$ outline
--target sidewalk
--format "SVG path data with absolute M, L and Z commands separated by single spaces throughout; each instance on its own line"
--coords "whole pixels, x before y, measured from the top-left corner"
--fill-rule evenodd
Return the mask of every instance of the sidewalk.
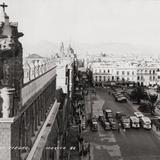
M 93 101 L 92 101 L 94 97 L 95 96 L 91 94 L 93 93 L 88 92 L 88 95 L 85 96 L 85 110 L 86 122 L 91 118 L 91 114 L 92 110 L 91 109 L 91 105 L 93 105 Z M 82 131 L 82 135 L 84 140 L 90 143 L 90 147 L 91 145 L 88 133 L 89 133 L 90 127 L 88 123 L 87 122 L 85 130 Z M 81 160 L 90 160 L 90 151 L 84 156 L 85 155 L 81 156 Z
M 92 93 L 87 93 L 89 94 L 85 96 L 85 112 L 87 121 L 89 118 L 90 120 L 91 114 L 91 107 L 92 99 L 92 95 L 89 95 Z

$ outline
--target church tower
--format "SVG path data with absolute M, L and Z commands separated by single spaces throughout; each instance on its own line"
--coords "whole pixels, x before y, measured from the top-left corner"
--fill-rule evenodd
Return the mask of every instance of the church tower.
M 21 96 L 21 90 L 23 83 L 23 61 L 22 50 L 22 46 L 18 39 L 18 38 L 23 36 L 23 33 L 19 32 L 18 31 L 18 23 L 12 22 L 9 21 L 9 17 L 6 13 L 5 8 L 8 7 L 4 3 L 0 5 L 3 9 L 4 20 L 0 24 L 0 110 L 0 117 L 5 118 L 7 118 L 15 116 L 20 108 Z
M 22 46 L 18 39 L 23 36 L 23 33 L 19 32 L 18 31 L 18 23 L 12 22 L 9 21 L 9 17 L 4 9 L 8 6 L 4 3 L 0 5 L 3 9 L 3 13 L 4 19 L 0 24 L 0 149 L 0 160 L 20 160 L 20 151 L 18 150 L 13 149 L 12 147 L 19 146 L 19 142 L 20 136 L 19 131 L 20 121 L 17 117 L 20 112 L 21 108 L 21 91 L 23 83 L 23 61 L 22 50 Z
M 59 55 L 61 58 L 65 56 L 65 53 L 64 44 L 65 43 L 61 42 L 60 48 L 59 52 L 60 50 L 60 55 Z

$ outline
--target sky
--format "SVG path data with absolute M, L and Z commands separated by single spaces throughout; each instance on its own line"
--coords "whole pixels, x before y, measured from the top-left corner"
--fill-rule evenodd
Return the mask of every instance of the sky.
M 71 41 L 81 43 L 99 43 L 104 42 L 108 43 L 115 42 L 135 44 L 140 44 L 150 46 L 159 47 L 160 41 L 160 0 L 4 0 L 2 1 L 0 0 L 1 3 L 4 2 L 9 5 L 6 11 L 9 16 L 11 21 L 18 21 L 19 27 L 19 31 L 23 31 L 24 37 L 20 39 L 24 44 L 31 43 L 37 43 L 42 40 L 45 40 L 58 43 L 62 41 Z M 2 8 L 1 11 L 2 14 Z

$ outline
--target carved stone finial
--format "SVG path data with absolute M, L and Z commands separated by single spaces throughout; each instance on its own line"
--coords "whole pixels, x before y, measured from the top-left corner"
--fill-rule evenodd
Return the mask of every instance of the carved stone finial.
M 0 5 L 0 8 L 1 6 L 3 8 L 3 12 L 5 12 L 5 8 L 9 6 L 7 5 L 3 2 L 4 3 Z

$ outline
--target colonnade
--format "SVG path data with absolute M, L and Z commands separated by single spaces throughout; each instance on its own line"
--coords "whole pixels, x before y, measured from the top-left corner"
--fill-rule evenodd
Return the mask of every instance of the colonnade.
M 54 103 L 55 99 L 56 86 L 56 82 L 54 79 L 51 83 L 38 95 L 37 96 L 33 101 L 21 115 L 19 119 L 19 137 L 20 143 L 19 141 L 20 146 L 27 147 L 28 147 L 30 150 L 32 146 L 45 120 L 48 114 L 51 107 Z M 26 152 L 26 150 L 21 150 L 22 153 Z

